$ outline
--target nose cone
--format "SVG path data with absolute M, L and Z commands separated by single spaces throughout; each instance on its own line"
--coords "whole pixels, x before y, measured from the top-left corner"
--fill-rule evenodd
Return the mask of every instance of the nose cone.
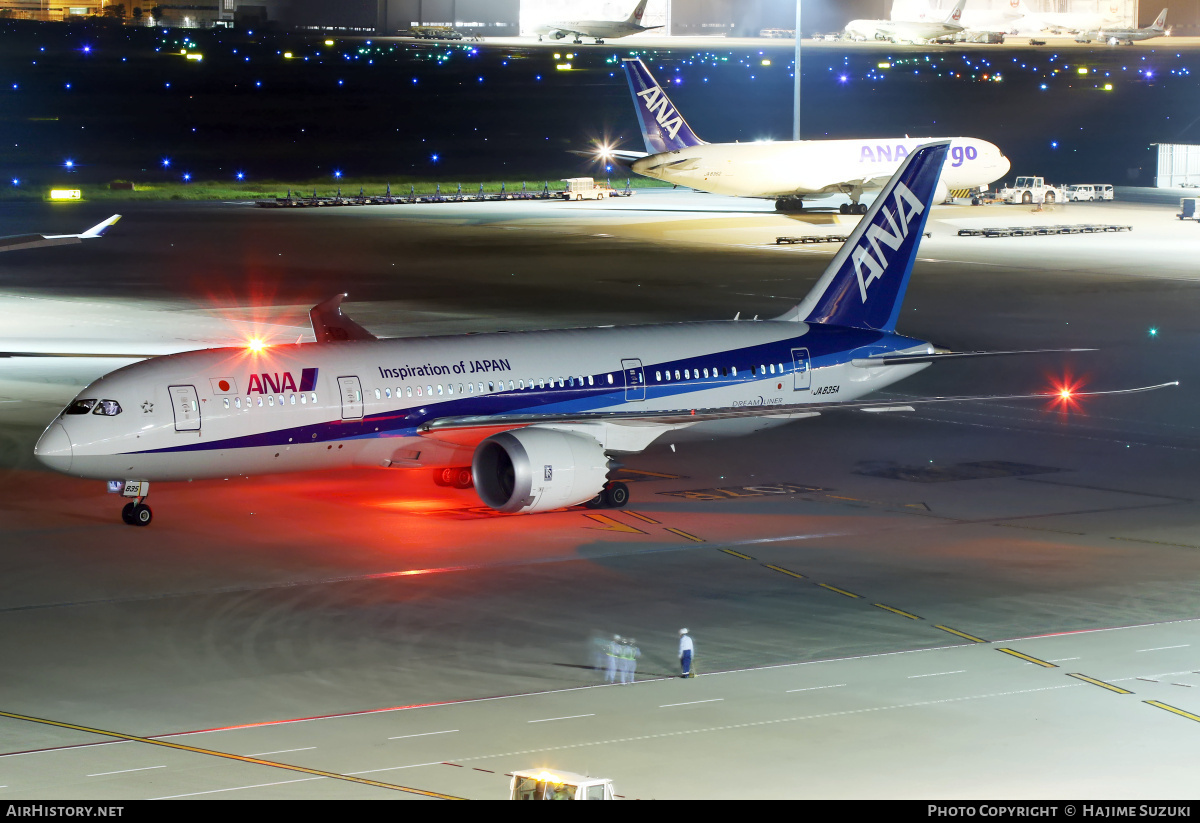
M 1007 157 L 1001 154 L 997 166 L 997 170 L 998 172 L 997 179 L 1006 176 L 1011 167 L 1011 163 Z
M 65 473 L 69 471 L 73 460 L 73 449 L 71 440 L 60 422 L 55 422 L 42 434 L 35 447 L 35 456 L 44 464 L 53 470 Z

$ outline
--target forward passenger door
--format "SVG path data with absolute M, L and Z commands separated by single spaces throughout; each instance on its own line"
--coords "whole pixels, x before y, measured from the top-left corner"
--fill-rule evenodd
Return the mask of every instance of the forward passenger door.
M 359 377 L 355 376 L 343 376 L 338 378 L 338 382 L 341 399 L 342 419 L 346 420 L 362 418 L 364 412 L 361 385 Z

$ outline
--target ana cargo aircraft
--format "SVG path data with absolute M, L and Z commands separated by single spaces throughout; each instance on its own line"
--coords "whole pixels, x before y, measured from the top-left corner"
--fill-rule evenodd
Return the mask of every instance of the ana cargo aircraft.
M 895 138 L 734 143 L 706 143 L 697 136 L 639 58 L 622 60 L 648 153 L 601 149 L 600 158 L 629 162 L 634 173 L 717 194 L 775 199 L 778 211 L 802 209 L 804 199 L 846 194 L 851 202 L 840 206 L 841 214 L 866 214 L 867 206 L 859 201 L 864 192 L 882 187 L 908 155 L 924 142 L 943 139 L 950 140 L 949 157 L 935 191 L 935 203 L 945 200 L 951 190 L 967 190 L 986 185 L 1006 174 L 1011 164 L 995 145 L 975 138 Z
M 1082 32 L 1075 38 L 1077 42 L 1089 43 L 1093 40 L 1112 45 L 1123 43 L 1130 46 L 1135 41 L 1139 41 L 1151 39 L 1169 34 L 1165 24 L 1168 9 L 1164 8 L 1150 26 L 1141 28 L 1115 27 L 1091 31 Z
M 121 219 L 121 215 L 117 214 L 79 234 L 65 235 L 53 235 L 31 234 L 0 237 L 0 252 L 37 248 L 51 246 L 81 243 L 83 240 L 101 237 L 110 228 Z
M 380 340 L 340 312 L 340 295 L 311 310 L 316 343 L 203 350 L 150 359 L 118 370 L 87 386 L 42 434 L 34 451 L 46 466 L 75 476 L 111 480 L 130 500 L 122 514 L 127 523 L 146 526 L 152 514 L 144 502 L 151 482 L 371 466 L 432 468 L 439 483 L 475 488 L 484 504 L 502 513 L 539 512 L 573 505 L 624 506 L 628 487 L 608 480 L 612 456 L 640 452 L 669 431 L 692 428 L 711 436 L 739 434 L 836 409 L 897 410 L 922 402 L 1000 399 L 996 396 L 872 402 L 861 399 L 942 359 L 1007 353 L 946 353 L 894 330 L 949 142 L 917 147 L 907 158 L 804 300 L 774 320 L 706 322 Z
M 574 35 L 574 44 L 582 44 L 582 37 L 595 38 L 596 44 L 603 44 L 605 38 L 613 39 L 660 28 L 664 26 L 642 26 L 641 22 L 648 0 L 641 0 L 626 20 L 586 20 L 551 23 L 537 28 L 540 41 L 542 35 L 548 35 L 556 39 L 562 39 L 569 35 Z
M 844 33 L 850 38 L 856 40 L 885 40 L 893 42 L 929 43 L 945 37 L 950 37 L 963 31 L 965 27 L 961 22 L 963 10 L 966 0 L 959 0 L 942 21 L 924 20 L 905 20 L 861 19 L 853 20 L 845 26 Z

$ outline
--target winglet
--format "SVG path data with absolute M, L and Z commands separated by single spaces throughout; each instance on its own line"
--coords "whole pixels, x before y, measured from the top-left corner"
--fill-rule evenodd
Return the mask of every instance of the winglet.
M 323 343 L 352 340 L 377 340 L 377 337 L 343 314 L 340 303 L 348 295 L 343 293 L 334 296 L 313 307 L 309 313 L 316 342 Z
M 85 239 L 97 238 L 102 236 L 114 225 L 121 219 L 121 214 L 115 214 L 104 221 L 81 233 L 79 237 Z

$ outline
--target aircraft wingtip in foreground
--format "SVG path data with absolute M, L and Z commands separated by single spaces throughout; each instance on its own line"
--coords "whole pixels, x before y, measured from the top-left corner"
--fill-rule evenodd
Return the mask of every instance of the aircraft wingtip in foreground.
M 640 452 L 665 433 L 691 429 L 704 435 L 733 436 L 834 410 L 896 411 L 921 403 L 1065 397 L 1056 393 L 870 401 L 863 398 L 942 359 L 1019 354 L 1015 352 L 945 352 L 924 341 L 896 334 L 896 323 L 950 142 L 921 145 L 907 157 L 804 300 L 774 320 L 705 322 L 381 340 L 341 314 L 341 294 L 313 308 L 315 343 L 205 350 L 155 358 L 124 367 L 92 383 L 46 428 L 34 451 L 41 462 L 60 472 L 108 481 L 130 499 L 121 516 L 130 525 L 148 525 L 152 516 L 144 502 L 151 482 L 370 466 L 430 469 L 441 484 L 474 489 L 486 505 L 503 513 L 537 512 L 579 505 L 625 506 L 629 489 L 608 479 L 612 456 Z M 1106 392 L 1076 392 L 1076 396 L 1151 390 L 1156 386 Z
M 115 214 L 98 224 L 78 234 L 64 235 L 53 235 L 31 234 L 0 237 L 0 252 L 37 248 L 49 246 L 75 244 L 87 239 L 94 239 L 102 236 L 121 219 L 121 214 Z

